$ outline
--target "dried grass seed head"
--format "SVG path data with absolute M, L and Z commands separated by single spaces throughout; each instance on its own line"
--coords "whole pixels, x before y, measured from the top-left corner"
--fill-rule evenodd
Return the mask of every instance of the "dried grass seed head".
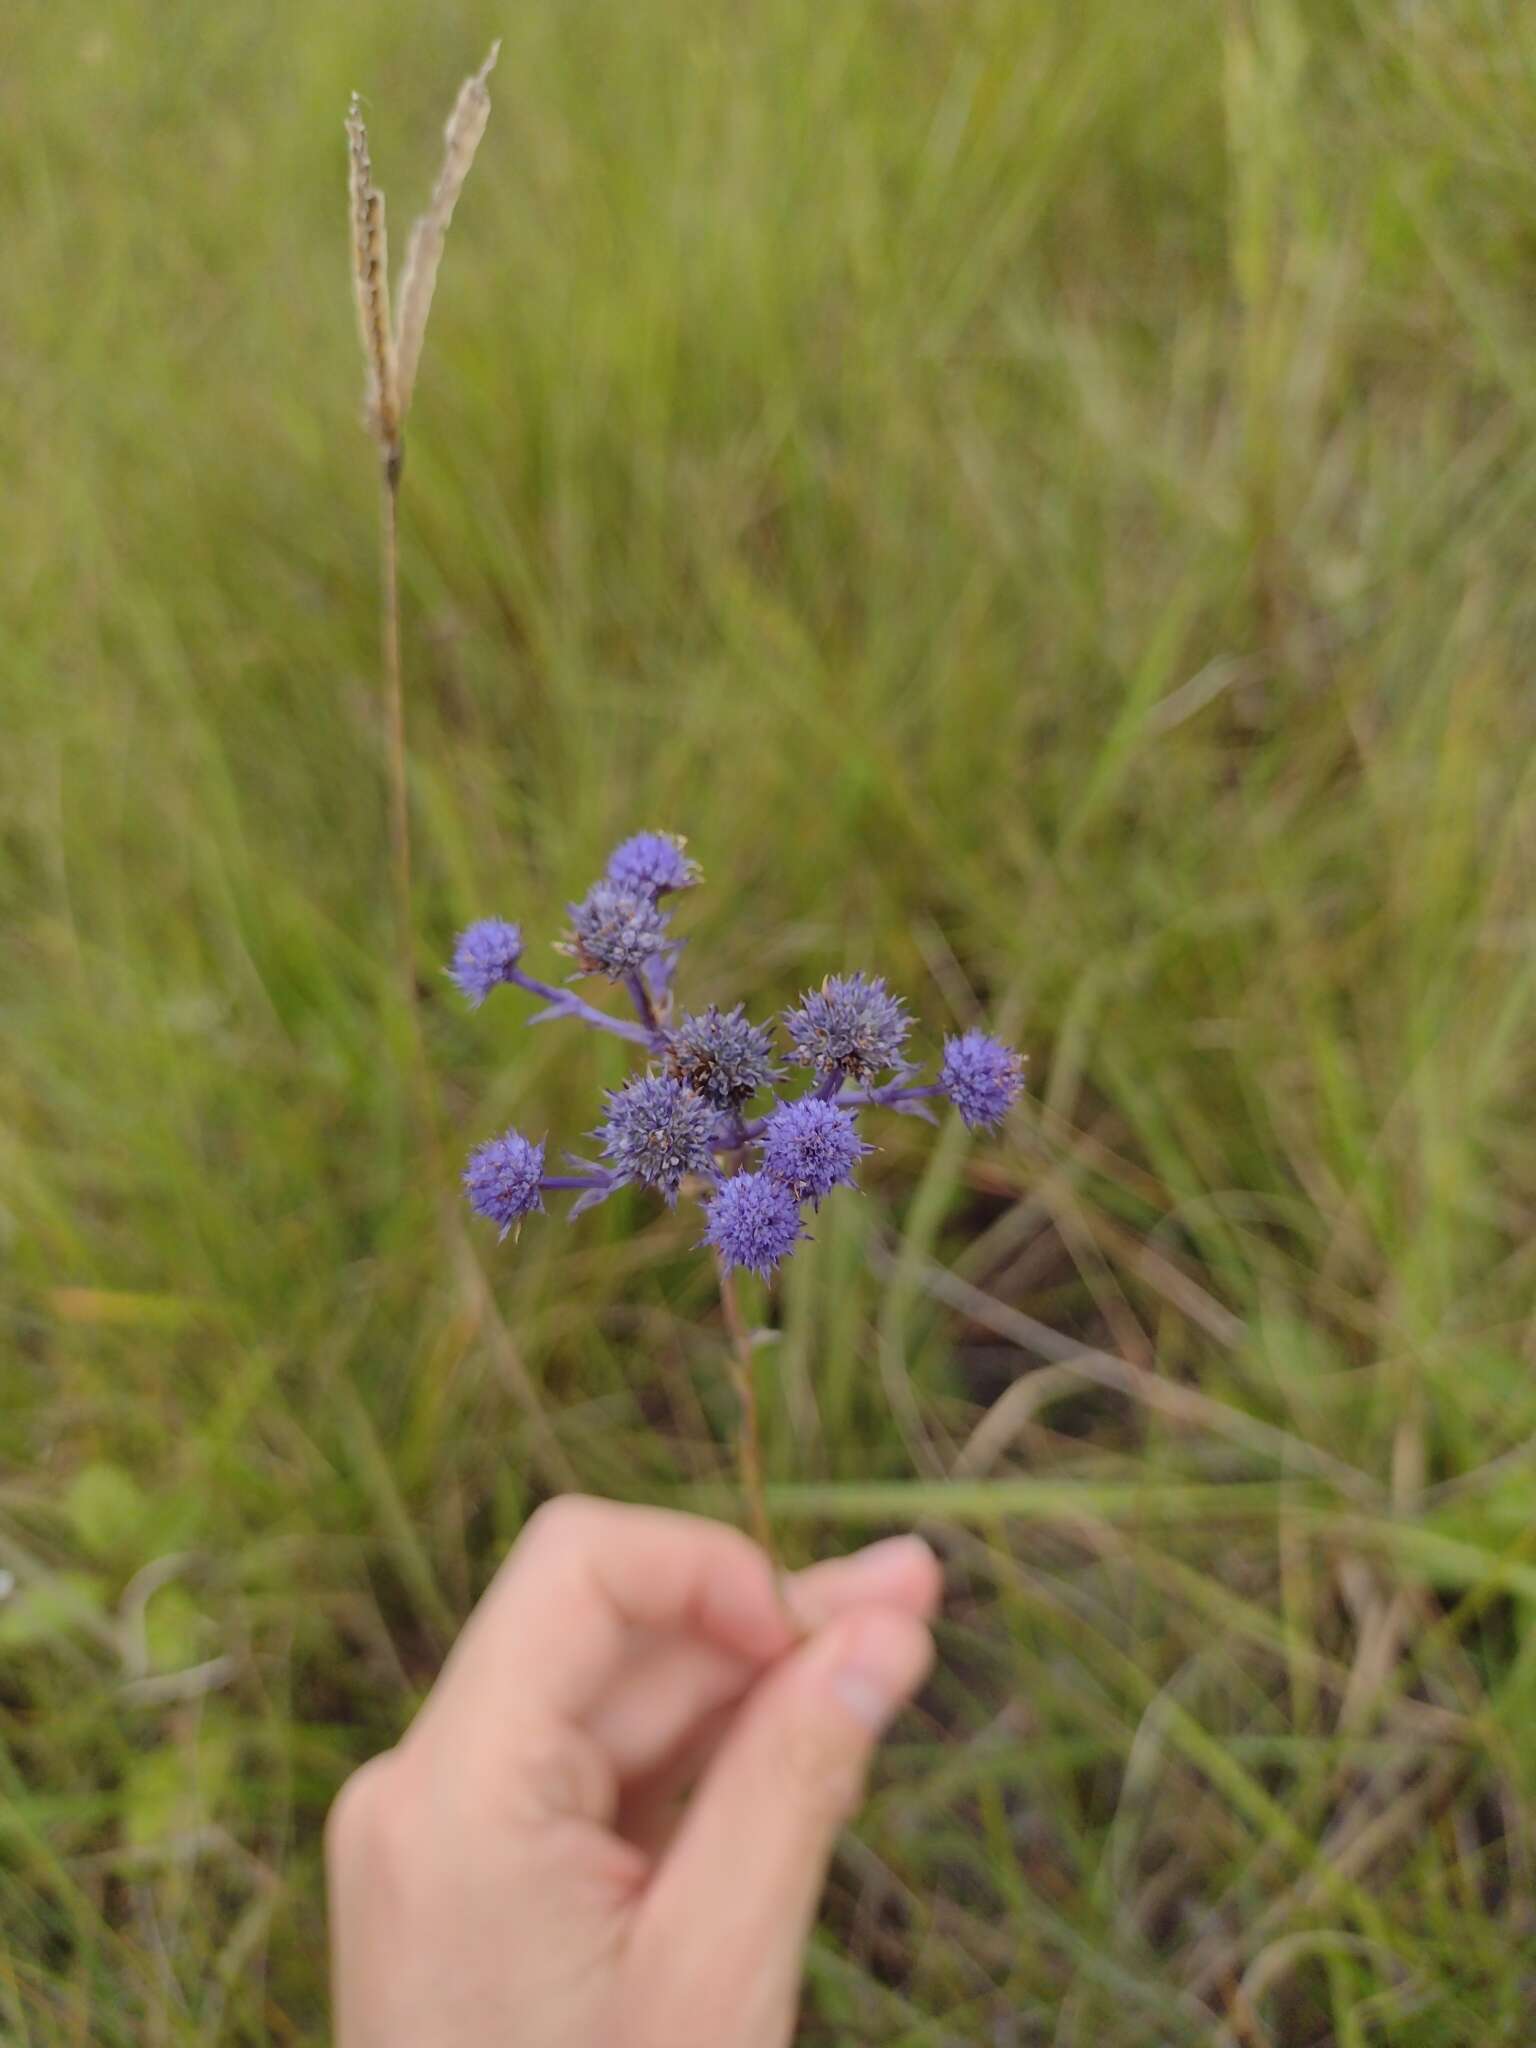
M 445 152 L 428 206 L 411 228 L 399 283 L 396 340 L 399 399 L 402 417 L 410 405 L 443 250 L 452 217 L 486 128 L 491 104 L 487 80 L 499 56 L 500 40 L 494 42 L 481 68 L 464 81 L 444 130 Z
M 386 461 L 398 462 L 402 424 L 396 351 L 391 322 L 388 271 L 388 251 L 384 196 L 374 181 L 367 135 L 358 95 L 353 93 L 346 122 L 349 158 L 349 187 L 354 289 L 365 366 L 368 425 Z

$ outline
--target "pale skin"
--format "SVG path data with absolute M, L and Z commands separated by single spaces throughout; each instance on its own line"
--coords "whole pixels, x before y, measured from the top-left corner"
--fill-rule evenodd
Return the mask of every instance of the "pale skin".
M 694 1517 L 567 1497 L 534 1515 L 458 1641 L 438 1682 L 402 1742 L 351 1778 L 332 1811 L 327 1837 L 337 2048 L 788 2048 L 799 2004 L 804 1948 L 838 1832 L 857 1807 L 876 1740 L 929 1671 L 941 1576 L 932 1553 L 916 1538 L 897 1538 L 777 1581 L 766 1555 L 736 1530 Z

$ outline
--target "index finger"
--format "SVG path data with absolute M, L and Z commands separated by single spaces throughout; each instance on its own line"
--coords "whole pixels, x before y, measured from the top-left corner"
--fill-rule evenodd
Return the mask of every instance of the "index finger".
M 768 1557 L 741 1532 L 723 1524 L 668 1510 L 627 1506 L 576 1496 L 562 1496 L 536 1511 L 460 1636 L 433 1693 L 432 1714 L 437 1729 L 489 1718 L 499 1725 L 525 1717 L 577 1722 L 597 1704 L 641 1632 L 663 1631 L 690 1636 L 755 1663 L 768 1663 L 791 1648 L 798 1634 L 780 1599 Z

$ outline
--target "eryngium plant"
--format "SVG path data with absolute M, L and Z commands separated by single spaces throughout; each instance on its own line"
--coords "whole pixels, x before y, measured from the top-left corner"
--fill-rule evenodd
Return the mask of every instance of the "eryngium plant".
M 545 1004 L 531 1022 L 571 1018 L 624 1039 L 644 1058 L 643 1070 L 607 1096 L 593 1138 L 599 1158 L 567 1154 L 559 1170 L 549 1171 L 545 1144 L 512 1128 L 472 1152 L 463 1177 L 470 1204 L 508 1236 L 553 1193 L 572 1193 L 572 1219 L 628 1184 L 643 1187 L 673 1206 L 685 1194 L 703 1205 L 702 1239 L 716 1261 L 742 1411 L 741 1469 L 754 1527 L 766 1544 L 768 1531 L 758 1452 L 749 1337 L 734 1289 L 738 1269 L 769 1279 L 806 1236 L 806 1214 L 853 1181 L 867 1146 L 858 1119 L 873 1108 L 932 1118 L 931 1101 L 946 1098 L 972 1130 L 999 1125 L 1023 1088 L 1023 1059 L 1007 1045 L 977 1029 L 946 1038 L 935 1079 L 923 1079 L 906 1052 L 912 1019 L 882 978 L 857 974 L 829 977 L 778 1019 L 784 1050 L 776 1054 L 774 1033 L 736 1008 L 680 1011 L 673 985 L 682 947 L 663 901 L 702 879 L 681 837 L 644 831 L 617 847 L 604 874 L 570 911 L 570 929 L 560 946 L 577 964 L 577 976 L 599 976 L 625 993 L 633 1015 L 616 1015 L 525 971 L 521 928 L 499 919 L 481 920 L 459 934 L 449 975 L 475 1007 L 500 986 L 522 989 Z

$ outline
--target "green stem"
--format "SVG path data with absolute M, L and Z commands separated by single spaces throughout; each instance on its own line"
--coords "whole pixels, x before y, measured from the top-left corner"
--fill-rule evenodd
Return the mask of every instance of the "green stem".
M 753 1536 L 773 1562 L 777 1572 L 780 1566 L 767 1509 L 763 1474 L 752 1340 L 741 1311 L 733 1272 L 717 1260 L 722 1308 L 731 1348 L 731 1372 L 739 1403 L 738 1463 L 740 1479 Z

